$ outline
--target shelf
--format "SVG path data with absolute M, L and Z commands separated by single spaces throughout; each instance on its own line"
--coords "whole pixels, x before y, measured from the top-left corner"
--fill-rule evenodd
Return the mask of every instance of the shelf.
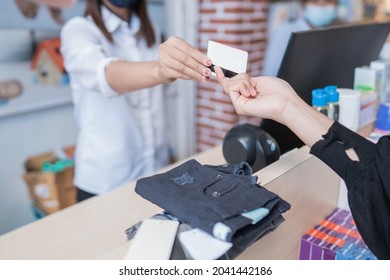
M 5 117 L 38 111 L 65 105 L 72 103 L 72 99 L 70 86 L 63 86 L 41 85 L 35 84 L 33 81 L 33 72 L 30 68 L 30 61 L 22 62 L 0 63 L 0 81 L 11 79 L 18 79 L 23 85 L 23 91 L 21 95 L 15 98 L 11 99 L 6 103 L 0 105 L 0 119 Z

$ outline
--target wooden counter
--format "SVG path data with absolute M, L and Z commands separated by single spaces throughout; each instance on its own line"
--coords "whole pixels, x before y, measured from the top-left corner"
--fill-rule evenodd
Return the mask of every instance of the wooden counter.
M 75 205 L 4 235 L 0 236 L 0 259 L 123 259 L 130 243 L 126 241 L 125 230 L 132 225 L 161 211 L 161 209 L 134 193 L 135 181 L 107 194 L 96 197 Z M 283 215 L 286 220 L 277 229 L 254 244 L 240 255 L 238 259 L 298 259 L 300 237 L 311 227 L 319 222 L 337 206 L 337 202 L 339 186 L 339 177 L 329 168 L 319 160 L 308 153 L 308 148 L 304 147 L 288 154 L 275 163 L 261 170 L 257 174 L 262 185 L 271 191 L 275 192 L 292 205 L 291 209 Z M 194 156 L 200 163 L 216 165 L 225 163 L 220 146 Z M 171 169 L 175 165 L 171 165 L 163 170 Z

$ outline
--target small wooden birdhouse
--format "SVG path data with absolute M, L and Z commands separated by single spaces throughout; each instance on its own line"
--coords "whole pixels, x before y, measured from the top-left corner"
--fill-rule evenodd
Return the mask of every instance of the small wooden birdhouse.
M 64 67 L 63 58 L 60 52 L 60 48 L 61 44 L 59 38 L 55 38 L 53 39 L 46 39 L 41 41 L 35 53 L 34 54 L 31 66 L 35 73 L 34 79 L 38 84 L 55 85 L 65 85 L 69 84 L 69 79 Z

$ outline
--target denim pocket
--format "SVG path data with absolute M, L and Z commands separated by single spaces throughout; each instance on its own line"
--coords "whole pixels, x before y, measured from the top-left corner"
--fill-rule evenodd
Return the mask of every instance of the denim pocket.
M 219 174 L 214 178 L 215 179 L 210 181 L 201 188 L 201 190 L 205 195 L 210 196 L 214 198 L 222 197 L 228 193 L 232 191 L 237 187 L 238 183 L 233 181 L 230 181 L 223 177 L 223 175 Z

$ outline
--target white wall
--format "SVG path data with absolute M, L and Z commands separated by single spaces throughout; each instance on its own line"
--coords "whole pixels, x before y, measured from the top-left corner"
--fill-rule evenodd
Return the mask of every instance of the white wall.
M 0 36 L 1 40 L 0 47 L 0 62 L 19 60 L 26 60 L 30 58 L 32 54 L 31 34 L 29 30 L 17 29 L 0 29 Z

